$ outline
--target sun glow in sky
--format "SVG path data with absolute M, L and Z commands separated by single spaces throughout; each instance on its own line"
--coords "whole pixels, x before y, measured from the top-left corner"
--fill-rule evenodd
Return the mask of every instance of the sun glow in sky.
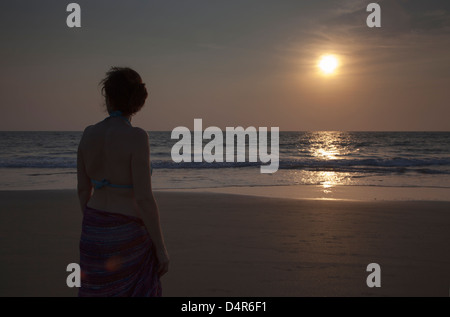
M 318 1 L 296 0 L 282 1 L 260 0 L 236 1 L 174 0 L 170 1 L 138 0 L 79 1 L 81 8 L 81 28 L 69 28 L 66 24 L 68 1 L 27 1 L 27 11 L 23 7 L 23 1 L 0 1 L 0 30 L 2 71 L 0 75 L 0 129 L 18 131 L 83 131 L 86 126 L 104 119 L 106 113 L 99 83 L 111 66 L 128 66 L 138 71 L 150 92 L 143 109 L 133 119 L 133 124 L 150 131 L 171 131 L 178 126 L 192 127 L 193 118 L 202 118 L 207 125 L 220 127 L 255 126 L 280 127 L 280 131 L 450 131 L 449 85 L 450 81 L 450 0 L 382 0 L 382 28 L 369 28 L 366 23 L 369 14 L 366 10 L 368 1 L 346 0 L 340 1 L 326 0 Z
M 318 64 L 318 66 L 322 72 L 324 74 L 328 75 L 333 74 L 339 65 L 339 62 L 337 58 L 333 55 L 326 55 L 322 56 Z

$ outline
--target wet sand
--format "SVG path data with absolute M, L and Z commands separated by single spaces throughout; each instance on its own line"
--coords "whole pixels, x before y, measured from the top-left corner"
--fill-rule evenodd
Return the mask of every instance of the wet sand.
M 450 281 L 450 202 L 428 201 L 366 201 L 285 199 L 214 193 L 180 192 L 156 192 L 167 246 L 171 259 L 170 271 L 163 279 L 163 296 L 449 296 Z M 75 190 L 43 191 L 0 191 L 0 296 L 76 296 L 77 290 L 66 287 L 66 265 L 78 261 L 78 243 L 82 217 Z M 381 267 L 381 288 L 369 288 L 366 284 L 368 263 L 378 263 Z

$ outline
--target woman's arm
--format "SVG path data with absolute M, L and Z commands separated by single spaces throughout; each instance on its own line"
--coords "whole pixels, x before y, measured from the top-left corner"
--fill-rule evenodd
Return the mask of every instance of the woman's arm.
M 82 213 L 83 213 L 86 206 L 92 194 L 92 184 L 86 172 L 83 158 L 81 148 L 83 140 L 83 136 L 78 147 L 77 158 L 77 187 L 79 200 Z M 83 135 L 84 137 L 84 132 Z
M 136 201 L 140 210 L 140 213 L 142 218 L 156 249 L 156 253 L 159 263 L 159 271 L 160 277 L 168 271 L 169 256 L 166 249 L 160 224 L 160 220 L 158 207 L 152 192 L 151 182 L 150 159 L 149 141 L 147 132 L 139 128 L 135 128 L 135 143 L 133 147 L 131 162 L 133 188 Z

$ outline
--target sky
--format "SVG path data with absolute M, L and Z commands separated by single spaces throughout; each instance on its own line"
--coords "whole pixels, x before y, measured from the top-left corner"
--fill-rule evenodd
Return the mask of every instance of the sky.
M 450 0 L 392 0 L 378 1 L 381 7 L 381 28 L 368 28 L 366 6 L 373 1 L 355 0 L 342 1 L 260 0 L 177 0 L 77 1 L 81 8 L 81 28 L 69 28 L 66 24 L 68 1 L 55 0 L 23 1 L 1 1 L 0 8 L 1 71 L 0 76 L 0 130 L 61 130 L 80 131 L 106 117 L 99 82 L 111 66 L 127 66 L 139 71 L 150 93 L 143 109 L 132 120 L 133 124 L 150 131 L 170 131 L 179 125 L 193 129 L 194 118 L 203 118 L 203 126 L 279 127 L 281 131 L 450 131 Z M 331 53 L 339 59 L 339 66 L 334 74 L 326 77 L 317 66 L 320 57 Z

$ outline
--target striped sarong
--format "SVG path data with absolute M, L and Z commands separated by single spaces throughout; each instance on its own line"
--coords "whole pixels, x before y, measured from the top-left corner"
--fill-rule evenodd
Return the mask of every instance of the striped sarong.
M 147 230 L 140 218 L 97 210 L 86 207 L 84 212 L 80 242 L 80 253 L 81 285 L 78 296 L 83 297 L 99 296 L 104 297 L 118 296 L 127 297 L 141 297 L 162 296 L 161 283 L 157 272 L 158 264 L 153 245 Z

